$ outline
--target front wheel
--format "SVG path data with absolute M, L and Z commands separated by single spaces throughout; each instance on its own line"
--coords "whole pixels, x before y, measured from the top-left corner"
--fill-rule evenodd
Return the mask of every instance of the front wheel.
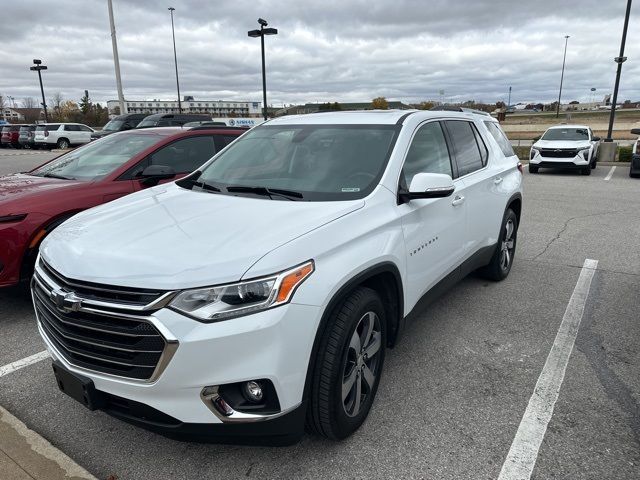
M 591 173 L 592 167 L 588 166 L 581 169 L 581 174 L 584 175 L 591 175 Z
M 376 395 L 385 357 L 386 333 L 386 319 L 383 305 L 377 293 L 369 288 L 357 287 L 332 314 L 329 320 L 315 360 L 307 417 L 307 428 L 313 432 L 332 439 L 341 439 L 350 435 L 359 428 L 366 418 Z
M 61 138 L 63 139 L 59 139 L 57 143 L 57 148 L 60 149 L 67 149 L 69 146 L 69 142 L 67 139 Z
M 533 167 L 530 163 L 528 166 L 528 169 L 529 173 L 538 173 L 538 168 L 540 167 L 534 166 Z

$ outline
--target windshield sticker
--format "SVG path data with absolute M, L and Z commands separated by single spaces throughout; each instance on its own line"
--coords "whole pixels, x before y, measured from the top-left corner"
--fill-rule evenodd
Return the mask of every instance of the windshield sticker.
M 344 187 L 340 190 L 343 192 L 348 192 L 350 193 L 355 192 L 359 192 L 360 190 L 360 188 L 356 187 L 352 187 L 344 188 Z

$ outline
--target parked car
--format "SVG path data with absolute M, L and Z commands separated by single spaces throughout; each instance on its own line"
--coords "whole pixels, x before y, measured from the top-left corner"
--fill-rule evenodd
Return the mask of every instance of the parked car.
M 156 127 L 177 126 L 181 126 L 188 122 L 205 121 L 212 121 L 210 116 L 194 114 L 153 114 L 145 117 L 137 126 L 138 129 Z
M 20 124 L 14 124 L 10 125 L 6 125 L 2 127 L 2 133 L 0 139 L 2 146 L 5 147 L 22 148 L 19 142 L 19 130 L 24 125 Z
M 195 121 L 186 123 L 182 125 L 183 127 L 187 128 L 205 126 L 226 126 L 225 122 L 206 120 L 203 120 L 199 121 Z
M 95 131 L 90 135 L 91 140 L 94 140 L 116 132 L 128 130 L 135 128 L 148 114 L 125 114 L 117 116 L 112 119 L 99 131 Z
M 582 175 L 591 175 L 591 170 L 596 168 L 600 137 L 595 136 L 589 126 L 583 125 L 557 125 L 549 128 L 538 141 L 533 144 L 530 151 L 529 173 L 537 173 L 540 168 L 565 168 L 579 169 Z
M 39 147 L 65 149 L 71 146 L 82 145 L 91 142 L 90 134 L 95 131 L 86 125 L 75 123 L 49 123 L 37 125 L 35 132 L 35 145 Z
M 35 133 L 36 125 L 25 125 L 20 127 L 19 132 L 19 136 L 18 141 L 20 145 L 24 148 L 35 148 Z
M 640 137 L 636 141 L 633 146 L 632 153 L 632 159 L 630 167 L 630 171 L 629 173 L 630 177 L 640 177 Z M 631 129 L 631 133 L 635 135 L 640 135 L 640 128 Z
M 409 313 L 424 299 L 477 269 L 488 279 L 503 280 L 513 265 L 522 198 L 521 166 L 496 119 L 466 112 L 392 111 L 338 112 L 278 118 L 248 131 L 194 173 L 178 181 L 154 187 L 79 214 L 62 224 L 43 242 L 32 285 L 39 330 L 53 358 L 58 386 L 91 409 L 98 408 L 135 424 L 176 436 L 222 436 L 229 441 L 291 443 L 301 436 L 305 420 L 311 431 L 336 440 L 352 434 L 368 416 L 382 374 L 386 347 L 394 345 Z
M 0 287 L 13 285 L 30 277 L 39 244 L 56 226 L 79 211 L 104 203 L 155 184 L 184 176 L 206 161 L 226 145 L 226 138 L 241 135 L 245 130 L 227 128 L 192 131 L 174 128 L 168 129 L 131 130 L 106 137 L 62 155 L 29 172 L 0 177 Z

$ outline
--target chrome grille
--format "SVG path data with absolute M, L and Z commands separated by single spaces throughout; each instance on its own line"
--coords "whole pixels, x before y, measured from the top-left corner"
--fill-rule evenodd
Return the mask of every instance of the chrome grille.
M 177 348 L 177 342 L 167 340 L 154 325 L 149 314 L 167 302 L 172 297 L 172 292 L 153 291 L 107 286 L 67 279 L 41 261 L 37 264 L 32 285 L 32 294 L 39 325 L 46 338 L 69 363 L 77 367 L 111 375 L 152 382 L 158 377 Z M 66 302 L 68 298 L 73 299 L 71 303 Z

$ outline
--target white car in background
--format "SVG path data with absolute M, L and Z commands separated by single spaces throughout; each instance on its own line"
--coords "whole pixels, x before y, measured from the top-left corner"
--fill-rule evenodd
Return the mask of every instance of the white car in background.
M 522 202 L 521 164 L 496 120 L 473 112 L 389 111 L 327 113 L 281 117 L 249 130 L 194 173 L 178 181 L 151 188 L 79 214 L 57 227 L 42 243 L 32 288 L 39 329 L 53 358 L 57 384 L 67 394 L 89 407 L 173 436 L 222 436 L 231 440 L 271 438 L 278 443 L 289 443 L 299 438 L 304 428 L 336 440 L 352 434 L 368 416 L 382 374 L 386 347 L 394 345 L 408 315 L 425 295 L 434 293 L 476 270 L 496 282 L 507 277 L 513 263 Z
M 596 168 L 597 157 L 600 138 L 594 135 L 590 127 L 585 125 L 558 125 L 548 129 L 537 142 L 532 145 L 530 153 L 529 173 L 537 173 L 539 168 L 568 168 L 579 169 L 582 175 L 591 175 L 591 170 Z
M 91 133 L 96 131 L 84 124 L 72 123 L 47 123 L 45 124 L 40 124 L 36 127 L 34 139 L 36 147 L 43 148 L 54 148 L 65 149 L 71 146 L 82 145 L 91 142 Z

